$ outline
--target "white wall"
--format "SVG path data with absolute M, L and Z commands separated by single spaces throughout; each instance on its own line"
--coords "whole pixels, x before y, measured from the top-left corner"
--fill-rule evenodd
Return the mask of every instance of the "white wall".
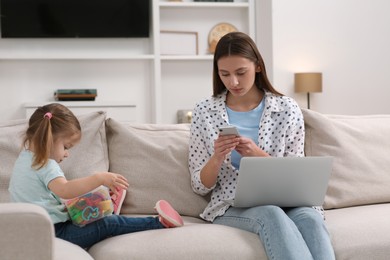
M 84 88 L 95 88 L 98 92 L 97 101 L 106 102 L 115 102 L 137 104 L 137 118 L 141 119 L 148 118 L 150 114 L 150 88 L 148 87 L 151 83 L 150 71 L 149 60 L 130 60 L 125 58 L 150 53 L 149 39 L 141 39 L 39 39 L 0 39 L 0 121 L 25 118 L 24 103 L 54 101 L 54 93 L 57 89 Z
M 25 114 L 24 103 L 54 101 L 54 93 L 57 89 L 82 88 L 94 88 L 98 90 L 98 94 L 97 101 L 109 102 L 113 101 L 118 102 L 124 102 L 137 105 L 137 118 L 145 118 L 147 112 L 147 103 L 151 102 L 142 98 L 149 95 L 148 90 L 143 87 L 149 80 L 146 76 L 143 80 L 139 75 L 148 75 L 149 72 L 148 67 L 141 63 L 137 66 L 132 66 L 132 61 L 118 60 L 78 60 L 74 61 L 66 60 L 8 60 L 6 61 L 0 61 L 0 122 L 5 120 L 25 118 Z
M 340 1 L 332 0 L 261 0 L 257 2 L 258 13 L 265 15 L 257 18 L 257 40 L 264 57 L 271 78 L 276 88 L 293 97 L 305 108 L 307 96 L 293 92 L 293 80 L 294 72 L 319 71 L 323 73 L 323 93 L 311 95 L 311 108 L 324 113 L 353 114 L 390 113 L 390 106 L 388 102 L 390 95 L 390 36 L 390 17 L 387 13 L 390 9 L 390 0 L 344 0 Z M 150 113 L 147 101 L 143 99 L 149 96 L 148 90 L 142 87 L 145 83 L 150 84 L 148 75 L 147 62 L 103 59 L 74 60 L 6 59 L 2 58 L 0 62 L 0 121 L 24 117 L 23 102 L 46 101 L 52 99 L 53 92 L 59 88 L 98 88 L 99 101 L 133 101 L 138 104 L 137 118 L 147 118 Z M 110 44 L 91 44 L 87 42 L 77 50 L 88 55 L 96 53 L 102 56 Z M 15 50 L 30 52 L 41 51 L 36 41 L 30 41 Z M 128 43 L 124 41 L 110 50 L 113 56 L 128 52 Z M 12 43 L 3 40 L 0 44 L 0 57 L 6 57 Z M 65 55 L 73 55 L 72 41 L 60 42 Z M 186 88 L 195 91 L 190 95 L 198 95 L 198 86 L 190 86 L 191 82 L 186 82 Z M 171 119 L 172 110 L 163 116 L 167 121 Z M 177 97 L 171 96 L 172 100 L 181 99 L 179 91 Z M 205 77 L 202 82 L 210 78 L 211 71 Z M 145 78 L 133 77 L 135 75 L 145 75 Z M 151 46 L 146 46 L 146 54 Z M 138 63 L 135 70 L 133 62 Z M 167 82 L 174 80 L 168 77 Z M 163 68 L 169 69 L 169 64 Z
M 332 0 L 272 0 L 272 12 L 273 84 L 280 90 L 286 94 L 295 97 L 302 107 L 306 106 L 306 94 L 295 94 L 293 88 L 294 72 L 318 71 L 323 73 L 323 93 L 312 93 L 311 98 L 311 108 L 323 113 L 354 114 L 390 113 L 390 33 L 390 0 L 344 0 L 340 1 Z

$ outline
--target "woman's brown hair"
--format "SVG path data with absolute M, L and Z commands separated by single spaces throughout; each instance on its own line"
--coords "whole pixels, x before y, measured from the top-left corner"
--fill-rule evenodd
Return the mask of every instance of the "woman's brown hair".
M 37 108 L 36 110 L 29 119 L 29 125 L 25 135 L 24 141 L 23 143 L 25 147 L 33 147 L 34 151 L 34 159 L 32 167 L 39 169 L 47 164 L 54 141 L 59 137 L 70 137 L 76 134 L 81 134 L 81 128 L 78 120 L 72 112 L 66 107 L 60 104 L 54 103 Z
M 273 93 L 277 95 L 284 95 L 274 89 L 267 76 L 265 65 L 262 57 L 259 52 L 257 47 L 253 40 L 246 34 L 241 32 L 232 32 L 225 35 L 221 38 L 217 44 L 214 55 L 213 68 L 213 96 L 216 96 L 224 92 L 226 88 L 219 76 L 218 60 L 223 57 L 237 55 L 248 59 L 255 63 L 255 65 L 260 67 L 260 72 L 256 72 L 255 79 L 255 86 L 261 90 L 266 90 Z

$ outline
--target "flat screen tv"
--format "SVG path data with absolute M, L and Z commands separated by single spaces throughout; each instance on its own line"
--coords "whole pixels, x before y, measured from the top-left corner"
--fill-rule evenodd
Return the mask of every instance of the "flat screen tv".
M 1 28 L 1 38 L 112 38 L 149 37 L 150 9 L 150 0 L 0 0 Z

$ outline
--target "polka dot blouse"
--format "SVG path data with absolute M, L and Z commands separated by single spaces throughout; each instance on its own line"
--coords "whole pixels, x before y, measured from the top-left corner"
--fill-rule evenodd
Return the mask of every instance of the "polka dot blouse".
M 212 221 L 218 216 L 223 215 L 228 208 L 233 205 L 236 183 L 238 174 L 238 170 L 232 166 L 230 155 L 226 158 L 222 165 L 215 185 L 210 188 L 205 187 L 200 180 L 200 171 L 214 152 L 214 141 L 218 136 L 220 126 L 228 125 L 229 121 L 225 105 L 226 99 L 226 92 L 216 97 L 212 97 L 201 101 L 197 103 L 193 111 L 193 117 L 191 127 L 189 150 L 189 168 L 191 175 L 191 184 L 194 192 L 204 196 L 211 192 L 211 198 L 208 205 L 200 216 L 205 220 Z M 274 157 L 300 156 L 304 156 L 304 122 L 303 117 L 298 105 L 292 98 L 284 96 L 277 96 L 269 92 L 265 92 L 265 106 L 263 115 L 259 124 L 259 130 L 258 139 L 260 148 L 269 154 Z M 322 207 L 314 207 L 318 210 L 322 212 Z

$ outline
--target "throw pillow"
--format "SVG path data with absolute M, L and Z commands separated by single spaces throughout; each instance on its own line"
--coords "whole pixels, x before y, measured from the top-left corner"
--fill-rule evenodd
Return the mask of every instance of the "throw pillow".
M 107 172 L 109 167 L 108 156 L 108 152 L 105 128 L 106 112 L 93 112 L 87 114 L 78 116 L 82 131 L 82 136 L 79 144 L 78 144 L 70 150 L 70 154 L 68 158 L 62 162 L 60 165 L 68 179 L 84 177 L 96 172 Z
M 390 180 L 390 161 L 388 156 L 390 149 L 390 115 L 372 115 L 358 116 L 336 115 L 326 115 L 310 110 L 302 109 L 306 127 L 305 150 L 306 156 L 318 156 L 329 155 L 334 157 L 332 173 L 329 183 L 324 205 L 324 209 L 338 208 L 369 204 L 390 202 L 390 190 L 389 186 Z
M 103 112 L 94 112 L 92 113 L 78 116 L 82 130 L 82 137 L 80 143 L 70 150 L 70 156 L 60 164 L 60 165 L 68 179 L 83 177 L 95 172 L 108 170 L 108 155 L 104 122 L 107 115 Z M 8 186 L 14 164 L 22 148 L 22 139 L 28 125 L 27 119 L 21 120 L 14 120 L 0 124 L 0 202 L 9 202 Z
M 6 122 L 0 123 L 0 203 L 9 202 L 9 195 L 8 188 L 13 166 L 21 150 L 22 146 L 23 133 L 27 130 L 27 120 L 12 120 Z
M 110 165 L 110 171 L 124 175 L 128 180 L 130 184 L 122 209 L 121 213 L 128 214 L 155 214 L 154 207 L 156 202 L 161 199 L 167 200 L 180 214 L 184 215 L 198 217 L 207 205 L 207 199 L 194 193 L 190 185 L 190 175 L 188 167 L 188 156 L 189 124 L 131 124 L 120 123 L 112 119 L 108 119 L 106 123 Z

